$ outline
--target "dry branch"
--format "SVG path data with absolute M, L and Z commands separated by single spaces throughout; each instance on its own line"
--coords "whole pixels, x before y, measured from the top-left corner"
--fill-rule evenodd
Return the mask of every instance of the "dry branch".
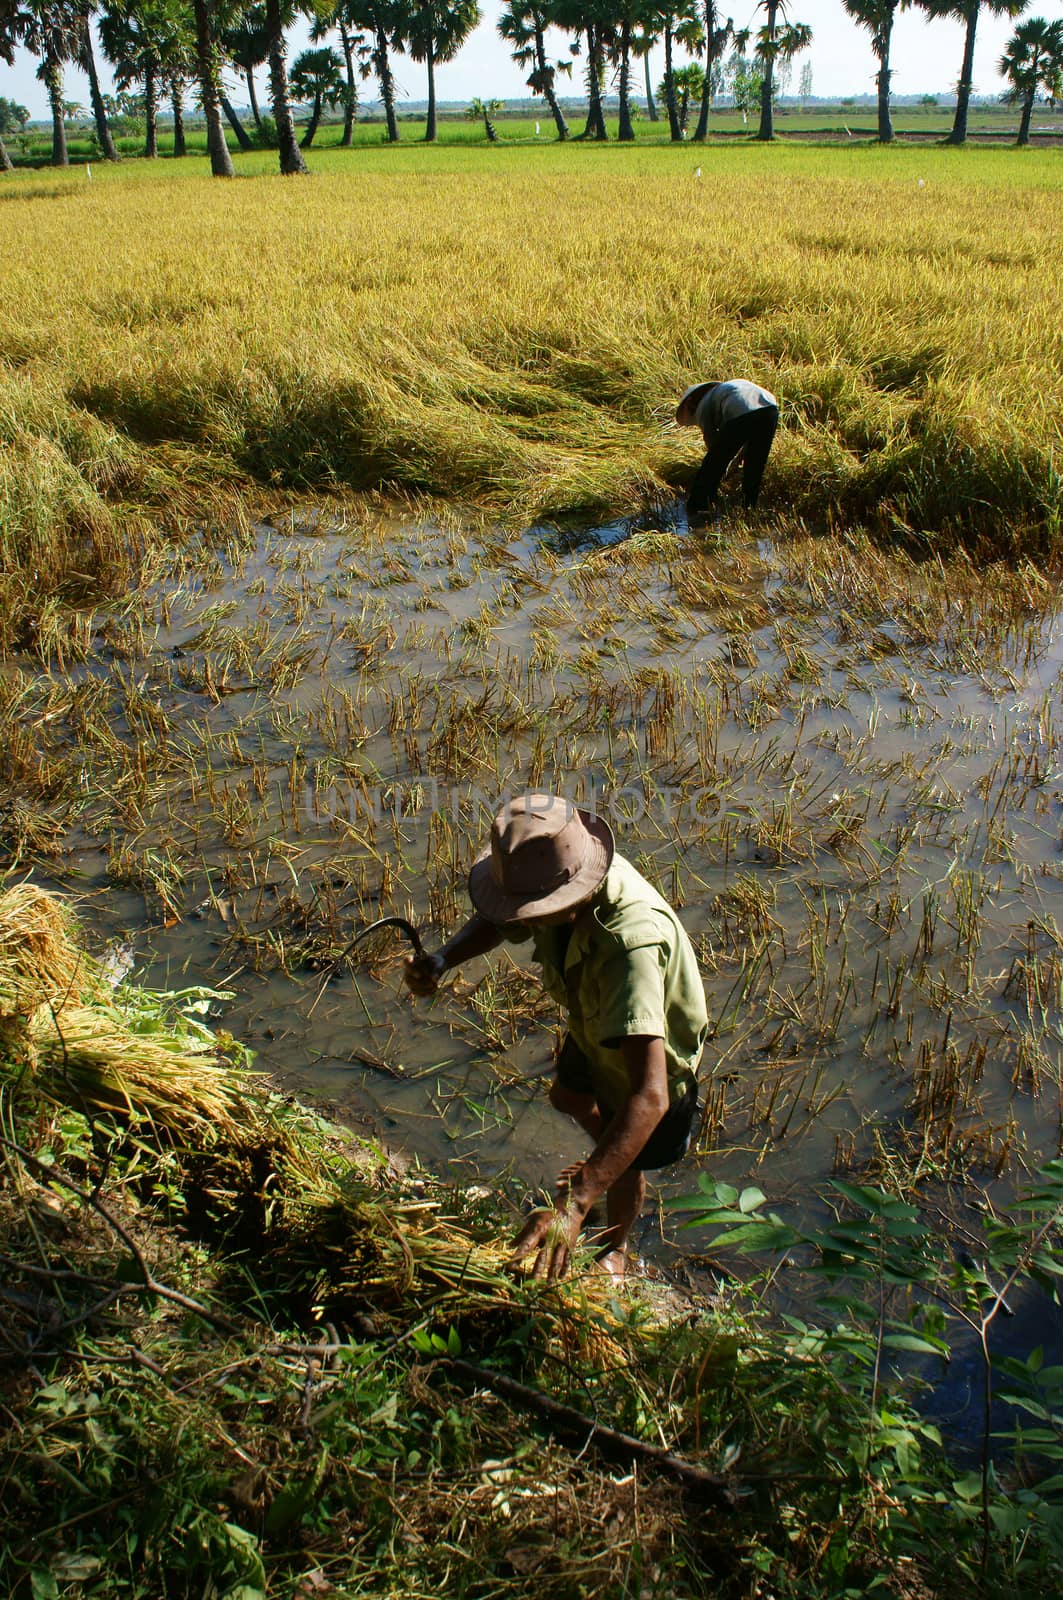
M 561 1434 L 576 1434 L 607 1456 L 628 1463 L 634 1461 L 644 1463 L 675 1479 L 719 1509 L 734 1510 L 734 1495 L 725 1480 L 659 1446 L 654 1446 L 627 1434 L 602 1425 L 579 1411 L 501 1373 L 455 1358 L 446 1358 L 446 1364 L 458 1374 L 527 1410 L 531 1410 L 545 1419 L 553 1430 Z

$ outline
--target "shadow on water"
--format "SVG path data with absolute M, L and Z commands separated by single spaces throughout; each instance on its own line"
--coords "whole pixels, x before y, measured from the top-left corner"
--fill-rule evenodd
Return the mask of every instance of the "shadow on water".
M 561 556 L 605 549 L 622 543 L 634 535 L 652 531 L 683 536 L 689 531 L 682 501 L 677 500 L 656 506 L 633 516 L 615 519 L 602 524 L 589 525 L 584 521 L 559 521 L 536 525 L 529 530 L 529 536 L 537 540 L 544 549 L 555 555 Z
M 1008 1297 L 1008 1311 L 997 1316 L 992 1326 L 988 1347 L 993 1363 L 993 1398 L 989 1415 L 992 1451 L 997 1438 L 1013 1432 L 1017 1426 L 1027 1431 L 1037 1424 L 1025 1410 L 999 1397 L 1015 1388 L 1002 1373 L 998 1363 L 1009 1359 L 1024 1362 L 1036 1351 L 1042 1352 L 1044 1368 L 1063 1367 L 1063 1309 L 1038 1287 L 1028 1284 Z M 918 1401 L 923 1414 L 938 1425 L 956 1452 L 974 1460 L 981 1451 L 985 1417 L 985 1369 L 979 1340 L 973 1331 L 967 1331 L 952 1340 L 952 1355 L 947 1365 L 936 1361 L 920 1373 L 926 1386 Z M 1036 1448 L 1027 1446 L 1029 1454 L 1036 1456 Z
M 724 518 L 707 540 L 686 535 L 681 511 L 602 525 L 508 531 L 446 511 L 411 524 L 368 503 L 259 526 L 246 538 L 178 551 L 130 600 L 82 618 L 1 675 L 11 787 L 1 835 L 10 860 L 73 892 L 95 933 L 130 946 L 140 980 L 167 989 L 200 982 L 226 992 L 223 1025 L 252 1044 L 261 1070 L 428 1166 L 498 1194 L 500 1231 L 510 1230 L 523 1198 L 583 1151 L 579 1132 L 550 1111 L 543 1090 L 560 1024 L 529 971 L 505 954 L 451 979 L 430 1004 L 407 995 L 395 944 L 373 944 L 328 975 L 355 928 L 387 912 L 408 916 L 436 942 L 467 915 L 465 877 L 499 800 L 524 786 L 548 786 L 604 808 L 622 850 L 675 903 L 700 955 L 711 1021 L 703 1120 L 691 1161 L 661 1177 L 662 1197 L 691 1191 L 698 1171 L 760 1188 L 807 1220 L 831 1174 L 926 1194 L 945 1207 L 972 1190 L 1000 1189 L 1059 1151 L 1063 1121 L 1063 932 L 1059 586 L 1024 573 L 924 563 L 762 518 L 755 531 Z M 648 1261 L 698 1272 L 707 1241 L 648 1209 L 636 1243 Z M 967 1369 L 959 1356 L 936 1395 L 958 1409 Z

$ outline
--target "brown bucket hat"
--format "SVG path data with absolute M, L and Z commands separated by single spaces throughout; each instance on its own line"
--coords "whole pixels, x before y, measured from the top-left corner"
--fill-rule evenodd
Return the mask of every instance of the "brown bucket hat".
M 477 911 L 496 925 L 530 920 L 574 907 L 589 899 L 604 881 L 614 854 L 613 834 L 607 823 L 562 797 L 537 792 L 516 797 L 499 812 L 492 826 L 490 843 L 473 864 L 469 877 L 469 895 Z

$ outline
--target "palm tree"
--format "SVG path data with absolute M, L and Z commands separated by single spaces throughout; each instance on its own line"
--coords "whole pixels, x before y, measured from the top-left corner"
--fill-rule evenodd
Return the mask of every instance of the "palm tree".
M 571 61 L 549 62 L 546 55 L 545 36 L 548 20 L 545 5 L 532 0 L 507 0 L 497 25 L 500 36 L 510 44 L 512 57 L 522 69 L 531 67 L 526 83 L 534 95 L 542 95 L 549 107 L 560 141 L 569 137 L 569 128 L 554 91 L 557 71 L 571 74 Z
M 297 101 L 311 102 L 311 115 L 301 142 L 302 150 L 310 147 L 317 132 L 323 108 L 339 104 L 344 96 L 344 84 L 341 59 L 331 47 L 322 47 L 302 52 L 292 64 L 290 79 L 291 93 Z
M 0 0 L 0 61 L 10 66 L 14 61 L 14 51 L 20 35 L 16 0 Z M 2 125 L 0 125 L 0 171 L 9 172 L 13 171 L 13 164 L 2 139 Z
M 353 144 L 353 128 L 357 104 L 357 89 L 354 70 L 354 54 L 356 46 L 361 43 L 359 35 L 353 32 L 348 20 L 348 9 L 342 0 L 329 11 L 317 14 L 311 28 L 310 38 L 316 43 L 321 43 L 334 27 L 339 32 L 345 67 L 346 89 L 344 99 L 344 122 L 340 146 L 348 149 Z
M 657 40 L 657 35 L 650 29 L 643 29 L 632 39 L 632 53 L 643 60 L 645 95 L 648 117 L 651 122 L 658 122 L 659 116 L 652 87 L 650 64 L 650 53 Z
M 48 94 L 52 119 L 52 165 L 65 167 L 69 165 L 64 118 L 63 67 L 76 54 L 79 19 L 70 0 L 28 0 L 28 4 L 16 14 L 17 37 L 32 54 L 40 58 L 37 76 L 45 85 Z
M 378 80 L 385 116 L 387 142 L 396 142 L 400 139 L 395 107 L 395 83 L 390 61 L 390 49 L 401 37 L 402 16 L 401 0 L 348 0 L 347 13 L 351 27 L 370 35 L 359 47 L 361 75 L 365 78 L 375 74 Z
M 692 62 L 673 70 L 673 90 L 680 133 L 681 137 L 685 136 L 691 101 L 696 99 L 700 102 L 703 94 L 704 82 L 704 72 L 699 62 Z M 658 89 L 658 98 L 665 98 L 665 86 L 663 82 Z
M 497 142 L 498 138 L 497 131 L 491 118 L 505 106 L 503 101 L 496 99 L 491 99 L 485 102 L 478 98 L 474 98 L 466 112 L 466 117 L 470 120 L 478 120 L 482 117 L 484 122 L 486 135 L 489 142 Z
M 653 0 L 620 0 L 616 14 L 614 30 L 608 40 L 610 57 L 617 69 L 619 108 L 618 139 L 623 142 L 632 142 L 635 137 L 631 107 L 631 64 L 633 56 L 648 55 L 649 39 L 657 23 L 657 12 Z
M 957 99 L 953 126 L 945 142 L 952 145 L 962 145 L 966 142 L 969 104 L 973 86 L 973 65 L 978 17 L 983 7 L 993 15 L 1017 17 L 1025 10 L 1030 0 L 916 0 L 931 18 L 951 18 L 963 21 L 965 25 L 965 38 L 963 58 L 957 88 Z
M 407 0 L 406 16 L 401 28 L 405 52 L 414 60 L 427 66 L 428 84 L 428 102 L 425 141 L 435 141 L 437 134 L 435 64 L 451 61 L 473 30 L 478 26 L 482 16 L 477 0 Z
M 254 148 L 254 144 L 240 120 L 236 111 L 224 90 L 223 82 L 219 77 L 219 101 L 221 109 L 233 132 L 241 151 L 248 152 Z
M 91 20 L 93 5 L 82 0 L 78 14 L 73 58 L 89 79 L 90 98 L 97 139 L 102 156 L 108 161 L 117 163 L 119 158 L 110 129 L 100 87 L 92 36 Z
M 248 101 L 256 126 L 261 134 L 262 123 L 258 105 L 254 76 L 255 69 L 266 62 L 269 51 L 269 38 L 264 7 L 260 4 L 253 4 L 236 19 L 222 34 L 222 44 L 231 61 L 243 72 L 248 94 Z
M 1007 103 L 1020 103 L 1022 108 L 1016 145 L 1028 145 L 1033 107 L 1039 87 L 1054 100 L 1063 96 L 1063 20 L 1048 22 L 1042 18 L 1032 18 L 1020 23 L 1008 43 L 998 63 L 998 71 L 1012 85 L 1003 98 Z
M 184 89 L 187 83 L 194 78 L 196 67 L 196 47 L 191 15 L 182 0 L 156 0 L 161 21 L 158 38 L 162 77 L 170 98 L 173 126 L 173 156 L 178 159 L 186 155 L 186 145 L 183 114 Z
M 157 111 L 160 91 L 165 90 L 170 96 L 174 125 L 174 156 L 184 156 L 183 97 L 185 82 L 195 74 L 195 51 L 191 14 L 185 0 L 105 0 L 99 24 L 99 37 L 120 89 L 126 89 L 143 80 L 146 128 L 145 157 L 157 157 Z
M 196 62 L 201 102 L 207 129 L 207 139 L 212 175 L 218 177 L 234 177 L 235 171 L 225 138 L 221 119 L 220 52 L 214 29 L 214 7 L 209 0 L 192 0 L 195 23 Z
M 121 3 L 117 0 L 106 0 L 98 25 L 99 37 L 105 56 L 111 65 L 116 86 L 126 92 L 141 81 L 144 86 L 145 138 L 144 157 L 157 159 L 157 113 L 158 89 L 163 65 L 158 35 L 149 22 L 153 8 L 151 0 L 140 0 L 136 4 Z
M 285 29 L 291 25 L 295 16 L 295 0 L 265 0 L 263 20 L 269 73 L 271 106 L 277 137 L 280 171 L 285 176 L 306 174 L 307 168 L 296 140 L 294 121 L 290 103 L 286 53 Z
M 907 8 L 912 0 L 842 0 L 845 11 L 870 32 L 873 51 L 879 64 L 876 80 L 878 104 L 878 137 L 881 143 L 893 142 L 894 137 L 890 106 L 890 84 L 891 80 L 890 53 L 893 27 L 897 13 Z
M 704 33 L 705 65 L 699 117 L 694 136 L 695 142 L 704 142 L 708 135 L 711 102 L 717 86 L 718 67 L 729 41 L 736 38 L 733 21 L 729 16 L 721 26 L 715 0 L 705 0 L 702 16 Z
M 791 22 L 786 18 L 786 0 L 761 0 L 757 9 L 763 9 L 766 15 L 766 23 L 758 30 L 755 53 L 762 70 L 760 122 L 756 139 L 764 143 L 774 139 L 774 71 L 776 60 L 789 60 L 812 42 L 812 29 L 805 24 Z
M 614 16 L 612 0 L 551 0 L 550 21 L 575 37 L 570 47 L 573 57 L 585 49 L 586 57 L 585 79 L 588 97 L 588 112 L 585 128 L 578 138 L 605 141 L 608 137 L 602 103 L 602 91 L 606 54 L 613 28 Z
M 663 5 L 659 0 L 656 8 L 665 50 L 665 72 L 662 80 L 663 102 L 668 116 L 671 142 L 681 142 L 683 135 L 680 119 L 674 60 L 674 45 L 679 42 L 689 50 L 698 47 L 701 31 L 696 9 L 696 0 L 664 0 Z

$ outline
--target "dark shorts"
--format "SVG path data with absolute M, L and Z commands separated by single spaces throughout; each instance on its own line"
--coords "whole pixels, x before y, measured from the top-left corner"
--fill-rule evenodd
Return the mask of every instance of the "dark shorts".
M 691 1083 L 680 1099 L 671 1105 L 631 1164 L 633 1170 L 644 1171 L 661 1169 L 677 1162 L 685 1155 L 689 1146 L 698 1109 L 697 1084 Z M 592 1078 L 591 1064 L 571 1036 L 566 1035 L 556 1062 L 556 1077 L 561 1085 L 572 1092 L 597 1097 L 600 1114 L 607 1123 L 619 1108 L 608 1106 L 597 1094 Z

